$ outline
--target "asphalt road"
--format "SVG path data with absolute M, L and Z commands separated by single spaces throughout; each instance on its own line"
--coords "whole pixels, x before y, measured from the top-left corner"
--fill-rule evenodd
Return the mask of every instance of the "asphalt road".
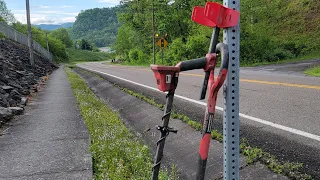
M 277 66 L 273 65 L 267 66 L 242 68 L 240 75 L 240 102 L 241 124 L 240 135 L 245 137 L 251 141 L 254 145 L 258 146 L 275 155 L 280 159 L 296 162 L 302 162 L 306 165 L 306 169 L 310 168 L 310 172 L 320 179 L 320 130 L 319 132 L 320 123 L 319 119 L 320 113 L 320 78 L 307 76 L 301 73 L 306 68 L 320 62 L 318 61 L 306 61 L 302 63 L 293 63 Z M 151 87 L 156 88 L 156 82 L 153 73 L 149 68 L 141 67 L 129 67 L 104 64 L 98 62 L 81 64 L 81 67 L 107 74 L 117 78 L 121 78 Z M 203 79 L 203 70 L 195 70 L 186 72 L 180 74 L 179 83 L 176 94 L 185 97 L 195 100 L 198 100 Z M 220 92 L 216 106 L 223 107 L 222 92 Z M 204 112 L 198 112 L 200 117 Z M 131 83 L 133 87 L 136 85 Z
M 103 78 L 99 78 L 92 74 L 83 71 L 77 68 L 73 70 L 80 75 L 85 80 L 87 84 L 95 93 L 98 97 L 108 103 L 108 106 L 117 112 L 126 126 L 142 139 L 144 143 L 149 147 L 154 158 L 157 147 L 157 142 L 159 139 L 159 132 L 155 127 L 161 124 L 161 119 L 163 115 L 163 111 L 158 108 L 127 93 L 112 85 L 114 83 L 115 83 L 122 87 L 126 87 L 138 92 L 138 90 L 121 83 L 110 80 L 110 78 L 102 75 Z M 180 180 L 192 180 L 196 179 L 197 163 L 199 156 L 199 144 L 201 137 L 201 133 L 180 120 L 171 119 L 169 125 L 171 127 L 177 130 L 179 133 L 170 133 L 165 142 L 164 156 L 161 162 L 162 169 L 165 167 L 170 170 L 173 163 L 176 167 L 175 169 L 177 172 Z M 267 166 L 260 163 L 247 164 L 247 157 L 240 155 L 239 160 L 239 180 L 286 180 L 290 178 L 273 172 L 267 168 Z M 223 144 L 214 140 L 210 143 L 205 180 L 211 180 L 222 179 L 224 158 L 223 155 L 224 151 Z M 177 97 L 174 104 L 180 107 L 181 102 L 184 106 L 192 107 L 192 111 L 197 111 L 191 103 L 186 102 L 182 102 Z M 153 91 L 153 97 L 163 97 L 162 93 Z M 200 109 L 200 116 L 204 115 L 203 114 L 204 109 Z
M 320 78 L 314 77 L 310 77 L 300 74 L 289 74 L 284 71 L 279 71 L 273 72 L 265 68 L 258 67 L 254 68 L 245 68 L 241 69 L 240 82 L 240 113 L 258 118 L 281 125 L 289 127 L 316 135 L 320 136 L 320 122 L 319 118 L 320 114 Z M 80 66 L 107 73 L 119 77 L 156 88 L 157 87 L 153 73 L 149 68 L 117 66 L 98 63 L 87 63 Z M 176 94 L 196 100 L 198 100 L 203 79 L 203 70 L 195 70 L 181 73 Z M 220 92 L 216 106 L 223 107 L 222 93 Z

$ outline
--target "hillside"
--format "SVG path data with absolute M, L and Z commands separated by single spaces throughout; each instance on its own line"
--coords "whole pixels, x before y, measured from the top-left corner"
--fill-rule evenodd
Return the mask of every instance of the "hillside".
M 320 38 L 320 1 L 312 0 L 267 0 L 263 1 L 241 0 L 241 64 L 249 64 L 265 62 L 273 62 L 285 59 L 290 59 L 314 53 L 315 51 L 319 50 Z M 200 5 L 204 6 L 205 2 L 198 0 L 193 0 L 187 1 L 181 0 L 177 0 L 172 3 L 168 0 L 155 3 L 156 28 L 156 32 L 161 36 L 168 34 L 169 47 L 165 50 L 165 64 L 174 64 L 179 61 L 203 56 L 207 51 L 209 39 L 205 37 L 211 36 L 212 29 L 193 23 L 190 19 L 192 8 L 196 5 Z M 141 0 L 137 2 L 128 1 L 124 2 L 125 9 L 123 13 L 119 13 L 118 18 L 122 25 L 118 31 L 115 47 L 120 57 L 130 62 L 141 64 L 147 64 L 151 62 L 152 44 L 152 34 L 151 15 L 151 2 L 147 0 Z M 157 59 L 160 59 L 161 55 L 158 48 Z
M 74 22 L 68 22 L 70 23 L 56 24 L 45 24 L 33 25 L 43 30 L 48 30 L 50 31 L 55 30 L 61 28 L 68 28 L 72 27 L 73 23 Z
M 114 44 L 117 32 L 118 27 L 120 26 L 117 19 L 117 13 L 120 8 L 118 7 L 111 8 L 101 8 L 89 9 L 81 12 L 76 18 L 76 20 L 70 32 L 71 36 L 74 41 L 77 40 L 84 39 L 89 40 L 93 43 L 98 47 L 102 47 L 107 46 Z

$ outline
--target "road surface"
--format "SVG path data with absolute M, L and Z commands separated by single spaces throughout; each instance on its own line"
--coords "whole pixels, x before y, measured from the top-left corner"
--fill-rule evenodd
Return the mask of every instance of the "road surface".
M 270 72 L 269 70 L 257 68 L 242 68 L 240 78 L 240 112 L 247 115 L 292 128 L 320 136 L 320 122 L 319 118 L 320 114 L 320 78 L 307 76 L 298 74 L 290 74 L 279 72 Z M 108 65 L 100 63 L 88 63 L 81 66 L 107 73 L 119 77 L 156 88 L 156 84 L 154 76 L 152 72 L 149 68 L 131 67 Z M 196 100 L 198 100 L 203 79 L 203 70 L 195 70 L 181 73 L 176 94 Z M 216 106 L 223 107 L 222 93 L 220 92 Z
M 260 128 L 268 133 L 253 133 L 248 139 L 254 141 L 260 141 L 252 144 L 266 148 L 268 152 L 274 153 L 284 160 L 291 160 L 300 162 L 306 160 L 304 163 L 310 167 L 315 165 L 312 171 L 319 175 L 320 168 L 315 157 L 320 156 L 320 133 L 319 129 L 320 125 L 320 78 L 306 76 L 300 72 L 305 68 L 300 68 L 298 63 L 277 66 L 273 65 L 269 66 L 241 68 L 240 77 L 240 103 L 241 123 L 247 128 L 253 127 Z M 99 62 L 87 63 L 78 66 L 103 73 L 129 82 L 142 85 L 149 88 L 156 88 L 156 82 L 153 73 L 150 68 L 140 67 L 130 67 L 104 64 Z M 194 70 L 192 71 L 184 72 L 180 74 L 179 83 L 176 94 L 184 97 L 195 103 L 204 104 L 204 101 L 200 102 L 198 100 L 203 79 L 203 70 Z M 220 92 L 218 97 L 217 104 L 218 108 L 223 107 L 222 92 Z M 319 61 L 312 61 L 310 62 L 302 62 L 305 67 L 319 63 Z M 264 137 L 257 136 L 268 136 L 268 134 L 276 134 L 276 136 Z M 273 148 L 268 149 L 269 146 Z

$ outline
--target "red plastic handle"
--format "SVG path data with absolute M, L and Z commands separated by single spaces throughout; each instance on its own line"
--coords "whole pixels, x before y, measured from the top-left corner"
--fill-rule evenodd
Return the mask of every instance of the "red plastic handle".
M 205 17 L 213 22 L 220 28 L 224 28 L 236 26 L 239 22 L 240 13 L 238 11 L 228 8 L 225 7 L 218 3 L 214 2 L 207 2 L 205 8 Z
M 204 7 L 196 6 L 195 6 L 192 13 L 192 20 L 197 23 L 205 26 L 211 27 L 215 27 L 216 25 L 216 24 L 205 16 L 205 9 Z

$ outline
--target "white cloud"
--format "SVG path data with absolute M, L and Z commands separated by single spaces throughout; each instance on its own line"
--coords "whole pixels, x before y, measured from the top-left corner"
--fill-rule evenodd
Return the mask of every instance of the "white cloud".
M 60 8 L 71 8 L 75 6 L 62 5 L 64 6 L 60 6 Z
M 75 22 L 76 20 L 76 18 L 74 17 L 64 17 L 66 18 L 62 18 L 59 23 L 64 23 L 71 22 Z
M 115 4 L 119 4 L 120 2 L 120 0 L 97 0 L 97 2 L 104 3 Z
M 37 5 L 33 6 L 32 7 L 43 9 L 47 9 L 52 7 L 51 6 Z
M 73 22 L 76 20 L 75 16 L 79 13 L 64 13 L 60 15 L 54 16 L 50 16 L 50 14 L 38 13 L 32 13 L 31 16 L 31 23 L 36 25 L 39 24 L 60 24 L 68 22 Z M 20 13 L 15 14 L 16 19 L 22 23 L 26 24 L 27 23 L 26 16 L 24 13 Z M 53 12 L 52 10 L 51 12 Z
M 35 14 L 39 14 L 52 15 L 56 16 L 63 15 L 69 15 L 76 16 L 80 13 L 76 12 L 67 12 L 59 11 L 55 11 L 51 10 L 53 11 L 34 11 Z

